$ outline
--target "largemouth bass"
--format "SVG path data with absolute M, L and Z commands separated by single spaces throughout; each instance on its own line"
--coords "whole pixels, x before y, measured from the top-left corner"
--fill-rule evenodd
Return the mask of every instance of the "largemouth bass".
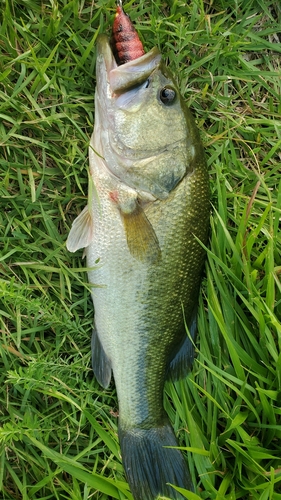
M 189 326 L 190 336 L 195 337 L 197 303 L 205 252 L 199 242 L 207 243 L 209 220 L 209 180 L 202 146 L 195 123 L 179 92 L 176 84 L 156 48 L 138 58 L 118 66 L 106 35 L 100 35 L 97 44 L 95 111 L 95 123 L 89 150 L 90 172 L 88 205 L 73 223 L 67 242 L 67 248 L 71 251 L 86 247 L 89 283 L 100 285 L 92 290 L 95 315 L 92 343 L 92 364 L 96 378 L 103 387 L 108 388 L 113 373 L 119 404 L 119 437 L 123 463 L 128 481 L 135 500 L 152 500 L 160 494 L 173 499 L 183 498 L 169 483 L 192 490 L 192 485 L 184 457 L 176 447 L 177 442 L 163 405 L 164 382 L 168 378 L 174 380 L 186 375 L 193 363 L 193 345 L 186 332 L 185 323 Z

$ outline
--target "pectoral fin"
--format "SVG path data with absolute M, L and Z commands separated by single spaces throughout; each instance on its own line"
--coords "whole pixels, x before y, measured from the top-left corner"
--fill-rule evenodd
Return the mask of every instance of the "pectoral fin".
M 79 249 L 84 248 L 88 246 L 92 240 L 93 236 L 93 222 L 92 217 L 88 209 L 87 205 L 74 221 L 67 239 L 66 244 L 68 251 L 73 252 Z
M 141 206 L 137 203 L 135 210 L 130 213 L 125 213 L 120 211 L 123 220 L 127 241 L 128 247 L 132 256 L 141 261 L 147 260 L 150 263 L 155 263 L 161 258 L 161 252 L 158 240 L 154 230 L 150 222 L 146 216 Z

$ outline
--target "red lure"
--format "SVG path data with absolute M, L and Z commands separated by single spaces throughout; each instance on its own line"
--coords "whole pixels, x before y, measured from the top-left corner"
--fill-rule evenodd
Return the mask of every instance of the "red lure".
M 111 46 L 116 61 L 119 66 L 125 63 L 136 59 L 145 54 L 145 52 L 136 30 L 133 25 L 128 15 L 124 13 L 122 6 L 122 1 L 118 0 L 116 13 L 112 29 Z

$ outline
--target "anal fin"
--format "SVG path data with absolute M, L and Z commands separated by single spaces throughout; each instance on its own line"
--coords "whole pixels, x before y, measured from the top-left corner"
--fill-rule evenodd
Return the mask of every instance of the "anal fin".
M 100 385 L 106 389 L 109 385 L 111 380 L 112 372 L 111 363 L 105 352 L 98 336 L 97 330 L 96 330 L 95 325 L 92 332 L 91 348 L 92 352 L 92 368 L 94 372 L 96 378 Z

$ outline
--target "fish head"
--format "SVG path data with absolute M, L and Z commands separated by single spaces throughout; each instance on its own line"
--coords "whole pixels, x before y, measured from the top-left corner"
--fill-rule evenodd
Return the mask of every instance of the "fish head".
M 170 72 L 162 61 L 160 52 L 155 48 L 137 59 L 118 66 L 114 58 L 107 36 L 101 35 L 98 41 L 97 70 L 97 83 L 95 103 L 96 109 L 96 118 L 93 139 L 93 146 L 103 158 L 107 169 L 121 181 L 136 190 L 147 192 L 159 199 L 165 199 L 186 174 L 192 174 L 194 167 L 194 159 L 196 155 L 196 146 L 201 147 L 197 130 L 191 115 L 182 98 Z

